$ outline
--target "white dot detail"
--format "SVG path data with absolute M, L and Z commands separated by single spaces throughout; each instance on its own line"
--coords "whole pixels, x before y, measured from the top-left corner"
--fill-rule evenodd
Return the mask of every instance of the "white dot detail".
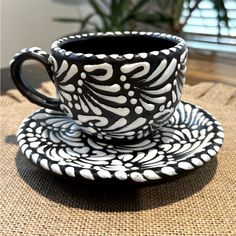
M 118 171 L 114 173 L 115 177 L 119 179 L 120 180 L 126 180 L 127 178 L 127 174 L 123 171 Z
M 137 103 L 137 99 L 134 98 L 133 97 L 130 101 L 131 104 L 135 105 Z
M 77 103 L 76 102 L 75 107 L 77 110 L 81 110 L 81 108 L 79 104 Z
M 141 35 L 145 35 L 147 33 L 143 31 L 142 31 L 138 33 Z
M 162 112 L 165 108 L 164 104 L 163 106 L 162 104 L 159 109 L 160 112 Z
M 81 88 L 79 88 L 77 89 L 78 93 L 80 93 L 81 95 L 82 91 Z
M 121 75 L 120 78 L 121 81 L 126 81 L 126 76 L 125 75 Z
M 156 56 L 160 54 L 159 53 L 158 51 L 152 51 L 151 54 Z
M 133 165 L 132 163 L 125 163 L 124 165 L 129 168 L 130 167 L 134 166 Z
M 171 106 L 172 102 L 170 100 L 167 104 L 167 108 L 169 108 Z
M 131 179 L 136 182 L 143 182 L 147 181 L 142 175 L 141 173 L 137 172 L 132 172 L 130 175 Z
M 163 54 L 168 55 L 170 54 L 170 51 L 167 49 L 165 49 L 161 51 Z
M 218 132 L 217 134 L 220 138 L 224 138 L 224 133 L 222 132 Z
M 150 119 L 149 124 L 153 124 L 153 122 L 155 121 L 151 120 Z
M 191 161 L 194 165 L 198 166 L 202 166 L 203 164 L 203 162 L 198 158 L 192 158 Z
M 75 169 L 72 167 L 66 167 L 65 170 L 66 174 L 71 177 L 75 177 Z
M 86 75 L 83 71 L 80 75 L 82 79 L 85 79 L 86 77 Z
M 82 80 L 78 80 L 78 85 L 81 86 L 83 85 L 83 81 Z
M 77 95 L 73 95 L 74 100 L 78 100 L 78 96 Z
M 162 178 L 158 175 L 152 170 L 145 170 L 143 173 L 146 178 L 152 180 L 160 179 Z
M 195 168 L 189 163 L 184 161 L 183 161 L 179 163 L 178 166 L 180 168 L 186 170 L 190 170 Z
M 111 175 L 109 171 L 103 170 L 99 170 L 97 173 L 100 178 L 103 178 L 108 179 L 106 178 L 111 178 Z
M 70 102 L 68 102 L 68 105 L 71 109 L 73 106 L 74 105 Z
M 206 162 L 210 161 L 210 159 L 211 159 L 209 155 L 205 154 L 202 154 L 201 156 L 202 160 L 204 160 Z
M 177 174 L 174 168 L 169 166 L 165 166 L 167 167 L 163 167 L 161 170 L 161 172 L 169 176 L 177 175 Z
M 125 83 L 124 86 L 124 88 L 128 90 L 129 89 L 131 85 L 129 83 Z
M 134 55 L 130 53 L 128 54 L 124 54 L 124 57 L 127 59 L 131 59 L 135 56 Z
M 59 175 L 63 175 L 63 173 L 62 173 L 60 168 L 58 164 L 52 164 L 51 166 L 51 170 L 55 173 Z
M 134 95 L 134 91 L 129 91 L 128 94 L 128 96 L 132 97 Z
M 209 155 L 214 156 L 216 155 L 216 151 L 212 149 L 210 149 L 207 151 Z
M 106 57 L 106 55 L 104 54 L 99 54 L 95 56 L 99 59 L 102 59 Z
M 144 59 L 147 57 L 147 53 L 139 53 L 139 56 Z
M 141 114 L 143 112 L 143 108 L 141 106 L 137 106 L 135 109 L 135 111 L 137 114 Z

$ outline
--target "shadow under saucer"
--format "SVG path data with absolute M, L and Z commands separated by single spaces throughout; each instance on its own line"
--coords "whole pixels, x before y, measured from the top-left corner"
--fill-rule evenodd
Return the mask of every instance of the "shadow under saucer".
M 212 180 L 217 168 L 217 159 L 213 158 L 210 162 L 202 167 L 179 178 L 164 184 L 156 183 L 158 184 L 150 186 L 140 185 L 118 184 L 113 183 L 109 184 L 86 184 L 78 181 L 74 181 L 49 174 L 49 173 L 37 167 L 23 156 L 19 150 L 14 160 L 15 161 L 17 170 L 21 178 L 35 191 L 52 201 L 71 207 L 94 211 L 106 211 L 104 212 L 115 211 L 119 212 L 126 211 L 137 211 L 156 208 L 173 203 L 190 196 L 198 192 Z

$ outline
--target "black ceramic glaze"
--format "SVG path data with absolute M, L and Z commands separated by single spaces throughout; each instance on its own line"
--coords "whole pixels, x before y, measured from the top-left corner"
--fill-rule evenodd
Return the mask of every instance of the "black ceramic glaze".
M 106 142 L 97 141 L 89 137 L 81 132 L 80 126 L 76 124 L 62 112 L 48 109 L 41 109 L 35 112 L 29 117 L 23 121 L 21 126 L 18 131 L 17 137 L 19 145 L 22 151 L 28 159 L 41 168 L 60 176 L 66 176 L 74 179 L 91 181 L 92 180 L 108 182 L 110 180 L 117 180 L 125 182 L 148 183 L 156 181 L 158 182 L 178 177 L 204 165 L 212 159 L 219 151 L 222 144 L 224 135 L 223 130 L 218 121 L 210 114 L 201 108 L 197 106 L 184 102 L 180 102 L 178 107 L 173 115 L 167 123 L 154 132 L 152 138 L 148 138 L 135 144 L 121 144 L 117 142 L 112 145 Z
M 39 48 L 25 49 L 12 60 L 11 67 L 11 72 L 13 80 L 20 92 L 32 102 L 44 107 L 56 110 L 61 110 L 76 122 L 84 132 L 101 140 L 110 141 L 118 140 L 124 142 L 143 139 L 169 120 L 181 98 L 187 54 L 187 50 L 184 40 L 176 36 L 157 33 L 133 32 L 108 32 L 103 33 L 75 35 L 60 39 L 53 43 L 50 56 Z M 56 87 L 58 95 L 57 99 L 48 98 L 36 91 L 25 82 L 20 72 L 22 63 L 30 58 L 40 61 L 46 68 L 49 75 Z

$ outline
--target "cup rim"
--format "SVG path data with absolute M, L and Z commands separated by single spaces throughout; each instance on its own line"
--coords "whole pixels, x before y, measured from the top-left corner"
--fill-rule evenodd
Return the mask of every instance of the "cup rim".
M 140 58 L 145 59 L 150 55 L 157 56 L 161 53 L 167 55 L 178 52 L 180 49 L 181 53 L 186 50 L 186 44 L 185 40 L 178 36 L 174 35 L 156 32 L 134 31 L 123 31 L 125 32 L 117 31 L 113 32 L 108 32 L 86 33 L 82 34 L 72 35 L 58 39 L 52 43 L 51 47 L 51 51 L 63 57 L 65 56 L 73 58 L 86 58 L 107 59 L 105 58 L 114 59 L 126 59 L 124 60 L 135 58 Z M 148 52 L 131 53 L 121 54 L 104 54 L 82 53 L 78 53 L 66 50 L 61 48 L 62 44 L 68 41 L 69 42 L 75 40 L 91 37 L 102 36 L 106 37 L 107 36 L 121 36 L 123 35 L 125 36 L 130 35 L 153 36 L 162 39 L 175 41 L 176 45 L 160 50 L 156 50 Z

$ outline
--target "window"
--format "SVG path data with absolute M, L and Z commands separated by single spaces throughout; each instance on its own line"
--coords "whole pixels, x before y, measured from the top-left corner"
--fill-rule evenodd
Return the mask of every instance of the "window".
M 226 26 L 224 21 L 220 21 L 218 17 L 218 11 L 214 8 L 214 4 L 209 0 L 202 0 L 199 5 L 198 9 L 194 10 L 183 30 L 186 35 L 186 38 L 190 47 L 193 48 L 209 49 L 213 51 L 220 51 L 227 52 L 236 53 L 236 0 L 224 0 L 225 5 L 229 19 L 228 27 Z M 184 21 L 189 13 L 188 3 L 184 3 L 185 8 L 181 20 Z M 190 4 L 194 4 L 195 1 L 191 1 Z

